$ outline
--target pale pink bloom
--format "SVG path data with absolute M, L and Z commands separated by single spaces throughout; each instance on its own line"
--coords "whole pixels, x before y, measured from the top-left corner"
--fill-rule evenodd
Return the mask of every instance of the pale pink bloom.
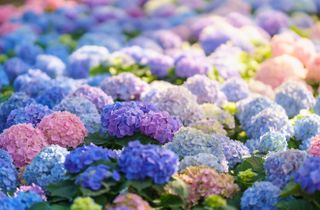
M 315 136 L 312 140 L 310 145 L 308 149 L 308 154 L 315 156 L 318 156 L 319 158 L 320 154 L 320 136 Z
M 307 79 L 309 80 L 320 81 L 320 54 L 317 55 L 308 63 L 307 68 L 308 72 L 307 75 Z

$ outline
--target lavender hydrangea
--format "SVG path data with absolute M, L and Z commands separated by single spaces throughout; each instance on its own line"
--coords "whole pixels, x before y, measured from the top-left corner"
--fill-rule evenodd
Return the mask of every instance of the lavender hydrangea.
M 267 182 L 263 181 L 264 182 L 258 182 L 254 183 L 254 185 L 246 190 L 243 195 L 241 199 L 241 209 L 244 210 L 253 210 L 260 209 L 277 210 L 276 204 L 277 204 L 279 200 L 280 190 L 277 186 L 274 186 L 271 182 Z
M 158 141 L 162 144 L 172 141 L 172 139 L 175 133 L 179 130 L 182 125 L 182 124 L 179 119 L 170 116 L 168 112 L 155 112 L 151 111 L 143 116 L 140 122 L 140 131 L 144 134 L 148 136 L 150 136 Z
M 39 104 L 33 103 L 29 105 L 27 105 L 27 106 L 12 110 L 7 118 L 6 127 L 9 127 L 16 124 L 23 123 L 30 123 L 34 126 L 35 126 L 40 122 L 43 117 L 52 113 L 53 111 L 46 106 Z
M 313 107 L 315 103 L 315 100 L 313 96 L 311 91 L 309 91 L 305 85 L 305 84 L 297 82 L 290 81 L 286 83 L 285 83 L 279 87 L 276 91 L 275 100 L 275 102 L 282 106 L 286 111 L 287 114 L 290 118 L 295 116 L 295 115 L 299 114 L 300 110 L 305 109 L 309 109 Z
M 225 156 L 229 167 L 232 168 L 243 161 L 243 159 L 250 157 L 250 153 L 248 148 L 242 143 L 240 141 L 232 140 L 231 140 L 227 138 L 221 141 L 221 142 L 223 146 Z M 217 138 L 219 137 L 218 135 Z
M 209 78 L 203 75 L 194 75 L 196 76 L 189 77 L 184 84 L 184 88 L 185 87 L 197 97 L 197 101 L 199 104 L 208 103 L 213 103 L 219 105 L 220 105 L 227 100 L 224 94 L 219 90 L 219 86 L 217 82 L 209 79 Z
M 320 115 L 320 97 L 319 95 L 316 99 L 316 100 L 315 104 L 313 108 L 315 113 L 318 115 Z
M 159 110 L 163 111 L 167 111 L 170 115 L 178 117 L 184 125 L 188 125 L 193 122 L 195 122 L 203 117 L 203 113 L 200 106 L 197 102 L 196 98 L 189 90 L 184 87 L 180 86 L 172 86 L 160 91 L 151 98 L 151 103 L 155 105 Z
M 64 168 L 66 169 L 68 173 L 79 173 L 79 172 L 95 162 L 103 160 L 104 161 L 110 161 L 113 159 L 117 159 L 118 156 L 117 153 L 111 150 L 96 146 L 97 145 L 91 144 L 79 147 L 72 151 L 66 156 L 64 164 Z
M 176 76 L 183 78 L 187 78 L 193 76 L 197 74 L 207 75 L 212 69 L 212 68 L 210 64 L 205 58 L 197 57 L 185 56 L 181 56 L 183 57 L 178 57 L 175 61 L 175 70 Z
M 320 118 L 318 115 L 312 114 L 313 115 L 308 115 L 304 117 L 302 117 L 296 120 L 294 126 L 294 135 L 296 139 L 303 142 L 315 136 L 320 133 Z
M 263 11 L 259 12 L 256 18 L 256 21 L 258 25 L 271 35 L 274 35 L 281 31 L 281 29 L 288 27 L 289 21 L 288 16 L 284 13 L 279 11 L 271 10 L 261 10 Z
M 61 102 L 69 93 L 69 88 L 64 86 L 55 85 L 51 87 L 40 93 L 38 97 L 36 99 L 37 102 L 43 105 L 45 105 L 49 107 L 49 108 L 53 108 L 53 107 Z
M 5 192 L 5 193 L 12 192 L 16 189 L 18 182 L 18 173 L 15 167 L 12 163 L 13 162 L 7 162 L 5 158 L 1 158 L 0 161 L 0 191 Z
M 185 169 L 190 166 L 207 166 L 215 169 L 219 172 L 226 172 L 228 171 L 228 167 L 226 167 L 220 163 L 220 161 L 215 155 L 206 153 L 199 153 L 199 154 L 191 156 L 185 156 L 180 162 L 179 170 L 181 171 Z
M 291 149 L 286 151 L 273 153 L 266 158 L 264 165 L 267 180 L 268 180 L 280 188 L 282 188 L 293 178 L 293 174 L 298 170 L 304 161 L 307 157 L 307 152 Z
M 140 98 L 140 94 L 147 88 L 148 84 L 142 80 L 131 73 L 122 73 L 118 75 L 106 78 L 101 84 L 101 88 L 107 95 L 111 96 L 114 100 L 118 99 L 123 100 L 131 100 L 138 99 Z
M 109 55 L 109 50 L 104 47 L 97 46 L 91 45 L 87 45 L 78 49 L 71 54 L 69 58 L 69 64 L 67 68 L 67 72 L 70 77 L 77 79 L 86 78 L 89 76 L 89 72 L 90 68 L 97 66 L 107 61 L 107 59 Z
M 23 176 L 27 183 L 30 184 L 34 183 L 45 189 L 49 184 L 57 182 L 65 179 L 65 175 L 66 171 L 64 167 L 64 164 L 66 157 L 69 153 L 66 149 L 57 145 L 51 145 L 44 148 L 32 161 L 26 168 L 24 172 Z
M 225 82 L 221 88 L 221 90 L 225 95 L 230 102 L 237 102 L 248 97 L 250 93 L 248 86 L 243 80 L 234 78 L 233 79 L 229 79 L 229 80 Z
M 66 67 L 63 61 L 59 58 L 55 56 L 51 55 L 42 54 L 42 55 L 37 56 L 36 60 L 35 67 L 40 69 L 52 78 L 56 78 L 56 77 L 64 75 Z
M 105 165 L 99 165 L 95 166 L 91 166 L 89 167 L 82 173 L 77 177 L 75 183 L 82 186 L 82 187 L 90 189 L 94 191 L 100 190 L 102 186 L 102 182 L 107 179 L 111 179 L 115 181 L 119 181 L 120 180 L 120 176 L 119 172 L 116 171 Z
M 285 134 L 284 136 L 281 132 L 273 131 L 269 131 L 271 132 L 267 132 L 264 134 L 259 138 L 255 139 L 251 139 L 246 142 L 246 146 L 250 149 L 251 153 L 254 153 L 256 151 L 260 152 L 258 153 L 266 154 L 270 152 L 279 152 L 286 151 L 288 146 L 287 140 Z
M 168 75 L 170 69 L 174 66 L 174 62 L 172 58 L 168 56 L 160 54 L 156 54 L 155 56 L 150 56 L 148 59 L 147 65 L 148 65 L 152 74 L 160 78 L 164 77 Z
M 127 179 L 132 180 L 142 180 L 150 177 L 155 184 L 163 184 L 169 181 L 171 177 L 178 169 L 179 161 L 177 155 L 170 151 L 159 146 L 153 145 L 143 145 L 138 141 L 134 141 L 129 143 L 128 147 L 126 147 L 120 155 L 118 163 L 121 170 L 126 176 Z
M 304 190 L 309 193 L 313 193 L 320 190 L 320 182 L 318 178 L 320 174 L 320 158 L 318 157 L 307 157 L 301 166 L 296 172 L 294 175 L 294 179 L 296 183 L 300 184 L 303 190 Z
M 149 37 L 155 41 L 164 49 L 168 49 L 177 48 L 181 46 L 182 45 L 182 41 L 180 37 L 174 33 L 168 30 L 158 30 L 147 36 Z
M 6 61 L 6 62 L 4 65 L 4 69 L 8 77 L 11 82 L 14 81 L 15 78 L 21 74 L 27 72 L 30 67 L 29 65 L 24 62 L 24 61 L 19 58 L 14 57 Z

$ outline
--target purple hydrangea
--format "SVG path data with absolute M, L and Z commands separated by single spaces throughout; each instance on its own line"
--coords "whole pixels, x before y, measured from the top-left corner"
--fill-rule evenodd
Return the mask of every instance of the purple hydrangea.
M 174 62 L 172 58 L 168 56 L 160 54 L 155 55 L 157 56 L 151 56 L 148 58 L 148 62 L 147 64 L 149 67 L 152 74 L 160 78 L 167 76 L 169 72 L 170 68 L 171 68 L 174 66 Z
M 29 186 L 22 185 L 16 190 L 15 195 L 16 196 L 19 194 L 17 193 L 24 192 L 33 192 L 41 196 L 42 200 L 46 201 L 47 199 L 46 195 L 43 189 L 39 186 L 33 183 L 32 185 L 27 185 Z
M 250 93 L 248 86 L 243 80 L 235 78 L 234 78 L 225 82 L 221 88 L 221 90 L 225 95 L 230 102 L 237 102 L 248 97 Z
M 286 151 L 274 153 L 267 157 L 264 164 L 265 171 L 267 180 L 268 180 L 280 188 L 282 188 L 293 178 L 293 174 L 298 170 L 304 161 L 307 157 L 307 153 L 303 151 L 295 150 L 291 149 Z
M 68 95 L 70 90 L 69 88 L 64 86 L 55 85 L 51 87 L 40 93 L 38 97 L 36 99 L 37 102 L 43 105 L 45 105 L 49 107 L 49 108 L 53 108 L 54 106 L 58 104 Z
M 147 37 L 149 37 L 158 43 L 162 48 L 166 50 L 167 49 L 177 48 L 181 47 L 182 43 L 182 41 L 180 37 L 174 33 L 168 30 L 159 30 L 154 32 Z
M 66 157 L 64 164 L 64 166 L 68 173 L 78 173 L 92 164 L 98 161 L 109 161 L 113 159 L 117 159 L 118 156 L 117 153 L 111 150 L 96 146 L 97 145 L 92 144 L 79 147 L 69 153 Z
M 35 67 L 40 69 L 52 78 L 56 78 L 56 77 L 64 75 L 66 67 L 63 61 L 59 58 L 55 56 L 51 55 L 46 55 L 45 54 L 37 56 L 36 60 Z
M 119 166 L 121 170 L 126 176 L 127 179 L 132 180 L 143 180 L 147 178 L 151 178 L 155 184 L 163 184 L 169 181 L 172 175 L 178 170 L 179 160 L 176 154 L 170 151 L 159 146 L 153 145 L 143 145 L 138 141 L 134 141 L 129 143 L 128 147 L 124 149 L 119 158 Z
M 243 161 L 243 159 L 250 157 L 250 153 L 248 148 L 242 143 L 240 141 L 232 140 L 231 140 L 227 138 L 226 139 L 221 141 L 222 145 L 223 145 L 224 153 L 225 156 L 229 167 L 232 168 Z
M 167 112 L 153 112 L 151 111 L 143 116 L 140 122 L 140 131 L 144 134 L 148 136 L 150 136 L 158 141 L 162 144 L 166 143 L 171 141 L 175 133 L 179 130 L 182 125 L 182 124 L 179 119 L 169 116 L 171 115 Z
M 213 103 L 218 105 L 222 105 L 226 100 L 224 93 L 222 93 L 219 89 L 219 84 L 215 81 L 211 80 L 207 77 L 203 75 L 194 75 L 196 76 L 189 77 L 184 84 L 184 85 L 191 93 L 197 97 L 197 101 L 199 104 L 208 103 Z
M 206 75 L 213 69 L 210 63 L 205 58 L 201 57 L 181 56 L 183 57 L 178 57 L 175 61 L 175 72 L 176 76 L 184 78 L 187 78 L 193 76 L 197 74 L 201 74 Z
M 271 35 L 274 35 L 280 32 L 282 30 L 280 29 L 286 28 L 288 27 L 289 21 L 288 16 L 282 12 L 273 10 L 261 10 L 263 11 L 259 12 L 256 18 L 256 21 L 258 25 Z
M 294 175 L 294 179 L 296 183 L 300 184 L 303 190 L 304 190 L 309 193 L 313 193 L 320 190 L 320 182 L 319 178 L 320 174 L 320 157 L 307 157 L 301 166 L 296 172 Z
M 51 110 L 46 106 L 39 104 L 33 103 L 23 107 L 19 108 L 11 111 L 7 119 L 6 126 L 7 127 L 9 127 L 16 124 L 25 123 L 31 123 L 34 127 L 40 122 L 43 117 L 52 113 L 53 111 Z
M 315 103 L 315 100 L 313 96 L 311 91 L 308 90 L 305 84 L 299 82 L 289 81 L 280 86 L 276 91 L 275 98 L 275 102 L 282 106 L 286 111 L 287 114 L 290 118 L 295 116 L 295 115 L 299 114 L 300 110 L 305 109 L 309 109 L 313 107 Z
M 147 88 L 148 84 L 142 80 L 138 77 L 131 73 L 122 73 L 118 75 L 106 78 L 101 84 L 101 89 L 115 100 L 117 99 L 124 100 L 132 100 L 139 99 L 142 92 Z
M 82 186 L 82 187 L 90 189 L 94 191 L 100 190 L 102 186 L 102 182 L 107 179 L 111 178 L 115 181 L 119 181 L 120 179 L 120 175 L 118 171 L 113 170 L 109 167 L 105 165 L 99 165 L 95 166 L 92 166 L 88 167 L 85 171 L 78 176 L 77 177 L 75 183 Z
M 30 67 L 29 65 L 24 62 L 24 61 L 19 58 L 15 58 L 8 59 L 4 65 L 4 69 L 8 77 L 11 82 L 18 76 L 26 72 L 27 72 Z
M 92 87 L 88 85 L 84 85 L 80 87 L 76 90 L 76 91 L 72 93 L 72 96 L 81 97 L 83 97 L 94 103 L 99 112 L 102 111 L 103 107 L 108 104 L 112 104 L 113 103 L 113 99 L 101 90 L 100 88 L 96 87 Z

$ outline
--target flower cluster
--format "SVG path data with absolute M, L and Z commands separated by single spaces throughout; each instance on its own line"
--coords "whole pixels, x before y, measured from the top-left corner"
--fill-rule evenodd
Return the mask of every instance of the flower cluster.
M 152 209 L 148 202 L 144 201 L 139 195 L 131 193 L 127 193 L 118 196 L 114 199 L 113 204 L 116 207 L 110 208 L 107 209 L 109 210 L 114 209 L 127 208 L 133 210 L 139 210 L 141 209 L 146 210 L 150 210 Z
M 87 209 L 94 210 L 102 210 L 102 207 L 100 205 L 96 204 L 92 198 L 88 197 L 77 197 L 74 201 L 72 205 L 71 206 L 71 210 L 89 210 Z
M 12 163 L 13 162 L 7 162 L 6 159 L 2 158 L 0 160 L 0 191 L 6 193 L 11 192 L 15 190 L 18 184 L 18 173 L 15 167 Z
M 309 115 L 299 118 L 295 121 L 294 128 L 294 135 L 297 140 L 304 142 L 320 133 L 320 117 L 317 115 L 316 115 L 312 114 L 314 115 Z
M 143 180 L 147 178 L 151 178 L 155 184 L 163 184 L 169 181 L 171 177 L 178 169 L 179 160 L 175 153 L 168 150 L 155 145 L 143 145 L 138 141 L 134 141 L 129 143 L 128 147 L 123 150 L 119 158 L 119 166 L 121 171 L 125 173 L 127 179 L 132 180 Z
M 33 192 L 41 196 L 42 200 L 46 201 L 47 199 L 46 195 L 42 188 L 40 186 L 36 185 L 34 183 L 31 185 L 26 186 L 22 185 L 16 190 L 15 195 L 16 195 L 20 192 Z
M 13 157 L 14 163 L 17 167 L 22 167 L 31 162 L 32 159 L 49 143 L 43 134 L 38 128 L 34 128 L 31 124 L 18 124 L 12 126 L 4 131 L 0 136 L 0 147 L 6 150 Z
M 70 153 L 64 148 L 57 145 L 51 145 L 46 147 L 38 154 L 26 168 L 24 172 L 23 177 L 28 184 L 32 184 L 33 183 L 38 185 L 43 188 L 46 188 L 48 185 L 65 179 L 65 174 L 66 170 L 64 168 L 65 157 Z
M 20 210 L 26 210 L 30 208 L 33 204 L 42 202 L 43 201 L 41 197 L 41 196 L 34 192 L 19 192 L 13 197 L 6 197 L 1 199 L 0 205 L 0 209 L 13 210 L 19 209 Z
M 190 166 L 206 166 L 212 168 L 213 168 L 219 172 L 226 172 L 228 171 L 228 167 L 226 167 L 226 165 L 221 164 L 220 161 L 215 155 L 207 153 L 200 153 L 195 155 L 189 156 L 185 156 L 180 162 L 179 171 L 183 170 Z
M 203 75 L 207 75 L 210 71 L 212 68 L 209 62 L 204 58 L 200 57 L 182 56 L 175 60 L 175 72 L 178 77 L 186 78 L 191 77 L 198 74 Z
M 131 73 L 123 73 L 116 76 L 106 78 L 101 84 L 101 88 L 107 95 L 111 96 L 114 100 L 118 99 L 123 100 L 132 100 L 139 99 L 141 94 L 147 87 L 147 83 L 142 80 Z
M 51 114 L 46 116 L 45 116 L 37 126 L 43 133 L 49 144 L 56 144 L 66 148 L 70 147 L 74 148 L 83 143 L 85 137 L 87 133 L 86 129 L 80 119 L 75 115 L 68 112 L 55 112 Z
M 305 152 L 297 150 L 289 150 L 287 151 L 274 153 L 267 157 L 264 166 L 266 174 L 268 180 L 273 183 L 276 187 L 282 188 L 292 179 L 293 175 L 300 167 L 304 161 L 307 157 L 307 155 Z
M 312 155 L 313 156 L 320 156 L 320 138 L 319 138 L 320 136 L 318 135 L 313 138 L 312 139 L 310 143 L 311 143 L 308 149 L 308 154 Z
M 45 105 L 49 107 L 49 108 L 53 108 L 53 107 L 61 102 L 69 93 L 69 88 L 67 87 L 56 85 L 53 86 L 48 88 L 40 93 L 36 99 L 37 102 L 43 105 Z
M 235 78 L 234 78 L 225 82 L 221 88 L 221 90 L 225 95 L 226 96 L 228 101 L 233 102 L 237 102 L 248 97 L 250 93 L 248 86 L 243 80 Z
M 221 142 L 223 146 L 224 152 L 224 154 L 228 163 L 229 168 L 233 168 L 236 164 L 241 163 L 243 159 L 250 157 L 250 153 L 248 148 L 242 143 L 240 141 L 230 140 L 226 138 L 227 139 L 222 140 Z
M 65 73 L 66 66 L 63 61 L 59 58 L 55 56 L 42 54 L 42 55 L 37 56 L 36 60 L 35 67 L 40 69 L 52 78 L 55 78 L 59 76 L 63 76 Z

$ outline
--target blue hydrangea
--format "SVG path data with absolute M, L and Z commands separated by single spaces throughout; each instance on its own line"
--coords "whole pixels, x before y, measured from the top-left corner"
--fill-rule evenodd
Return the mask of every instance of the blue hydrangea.
M 1 158 L 0 161 L 0 191 L 5 192 L 5 193 L 12 192 L 16 189 L 18 182 L 18 173 L 15 167 L 12 163 L 8 162 L 7 162 L 5 158 Z
M 305 84 L 297 82 L 291 81 L 288 82 L 282 85 L 276 90 L 275 101 L 277 103 L 283 107 L 286 111 L 287 114 L 289 118 L 293 117 L 298 114 L 299 114 L 300 110 L 305 109 L 309 109 L 313 107 L 315 103 L 315 101 L 311 91 L 309 91 L 305 85 Z
M 79 48 L 83 46 L 89 45 L 93 45 L 100 46 L 104 47 L 112 52 L 118 50 L 122 47 L 123 43 L 122 44 L 123 41 L 121 35 L 121 34 L 117 37 L 109 34 L 101 33 L 93 33 L 89 32 L 85 34 L 84 34 L 78 41 L 77 47 Z
M 34 44 L 30 43 L 25 43 L 16 47 L 16 53 L 17 57 L 18 57 L 29 64 L 32 65 L 34 64 L 37 56 L 42 53 L 43 50 L 38 46 Z
M 89 70 L 93 67 L 97 66 L 105 62 L 106 62 L 107 59 L 109 55 L 109 50 L 104 47 L 97 46 L 93 45 L 87 45 L 78 49 L 71 54 L 69 58 L 69 64 L 67 68 L 67 72 L 69 76 L 76 79 L 87 78 L 89 75 Z
M 315 104 L 313 108 L 315 113 L 318 115 L 320 115 L 320 97 L 319 95 L 316 99 L 316 100 Z
M 105 165 L 98 165 L 96 166 L 91 166 L 89 167 L 82 173 L 76 178 L 76 184 L 81 185 L 82 187 L 90 189 L 94 191 L 100 190 L 102 186 L 102 182 L 107 179 L 111 179 L 114 181 L 119 181 L 120 179 L 120 173 L 115 170 L 109 169 L 111 168 Z
M 219 160 L 219 164 L 227 168 L 227 163 L 226 158 L 224 154 L 224 150 L 223 146 L 221 142 L 226 138 L 222 136 L 212 136 L 204 133 L 199 130 L 192 128 L 186 128 L 182 127 L 179 131 L 175 133 L 173 140 L 165 145 L 165 148 L 169 149 L 178 155 L 181 159 L 187 156 L 194 156 L 200 153 L 205 153 L 214 155 Z
M 65 63 L 67 62 L 69 55 L 69 51 L 70 51 L 69 47 L 63 44 L 59 43 L 56 43 L 48 45 L 45 52 L 50 55 L 51 55 L 55 56 L 59 58 Z
M 180 161 L 179 170 L 181 171 L 190 166 L 207 166 L 215 169 L 219 172 L 226 172 L 228 171 L 228 167 L 225 166 L 227 165 L 222 165 L 217 157 L 212 154 L 204 153 L 199 153 L 199 154 L 191 156 L 186 156 Z
M 287 28 L 289 23 L 289 19 L 287 15 L 284 13 L 279 11 L 273 10 L 261 10 L 263 11 L 259 12 L 256 18 L 256 21 L 258 25 L 271 35 L 274 35 L 280 32 L 282 28 Z
M 53 108 L 54 106 L 58 104 L 69 94 L 70 90 L 68 87 L 55 85 L 49 88 L 44 91 L 42 91 L 36 99 L 37 102 L 43 105 L 45 105 L 49 107 L 49 108 Z
M 256 151 L 260 152 L 258 153 L 266 154 L 270 152 L 277 152 L 286 151 L 288 146 L 287 140 L 285 134 L 284 136 L 281 132 L 273 131 L 269 131 L 264 134 L 259 138 L 255 139 L 251 139 L 246 142 L 246 145 L 250 150 L 253 154 Z
M 28 191 L 30 192 L 20 192 L 16 194 L 14 198 L 10 198 L 16 201 L 21 204 L 19 208 L 17 209 L 22 210 L 26 210 L 30 208 L 30 207 L 36 203 L 42 202 L 43 201 L 40 195 L 34 192 Z
M 296 172 L 294 175 L 294 179 L 296 183 L 300 184 L 303 190 L 304 190 L 309 193 L 313 193 L 320 190 L 320 182 L 319 178 L 320 174 L 320 157 L 307 157 L 301 166 Z
M 250 157 L 250 153 L 249 150 L 242 142 L 234 140 L 231 140 L 227 138 L 223 139 L 225 140 L 221 140 L 222 146 L 223 144 L 224 154 L 225 156 L 229 167 L 232 168 L 243 161 L 243 159 Z
M 103 80 L 104 80 L 111 75 L 108 74 L 106 73 L 102 74 L 99 74 L 95 76 L 91 77 L 88 78 L 87 83 L 87 84 L 91 86 L 96 87 L 100 86 Z
M 26 92 L 29 92 L 24 89 L 33 84 L 34 86 L 35 82 L 41 81 L 45 82 L 45 83 L 47 86 L 40 87 L 38 86 L 37 92 L 41 92 L 40 91 L 48 86 L 48 83 L 50 79 L 50 77 L 45 73 L 40 70 L 36 69 L 30 69 L 24 74 L 22 74 L 18 76 L 17 77 L 14 81 L 13 86 L 16 91 L 22 91 L 28 93 Z
M 318 115 L 312 114 L 313 115 L 308 115 L 304 117 L 297 119 L 294 125 L 294 135 L 297 140 L 304 142 L 320 133 L 320 118 Z
M 267 182 L 263 181 L 264 182 L 255 182 L 253 186 L 249 188 L 244 192 L 242 197 L 241 200 L 241 209 L 244 210 L 255 210 L 259 209 L 268 210 L 277 210 L 276 204 L 278 203 L 279 199 L 280 189 L 276 186 L 274 186 L 271 182 Z
M 64 75 L 66 66 L 65 65 L 63 61 L 61 61 L 61 59 L 55 56 L 51 55 L 47 55 L 43 54 L 44 55 L 39 55 L 36 59 L 35 67 L 40 69 L 52 78 L 56 78 L 56 77 Z
M 0 91 L 4 86 L 8 86 L 9 84 L 9 79 L 5 71 L 4 70 L 3 66 L 1 64 L 0 66 Z
M 150 56 L 150 58 L 148 60 L 148 65 L 152 74 L 160 78 L 163 77 L 167 76 L 169 72 L 169 69 L 173 67 L 173 64 L 174 62 L 172 58 L 168 56 L 160 54 L 156 54 L 155 56 Z
M 140 122 L 144 114 L 144 113 L 148 112 L 148 108 L 145 110 L 141 109 L 141 103 L 139 106 L 139 102 L 131 101 L 133 102 L 117 102 L 113 104 L 105 106 L 101 114 L 101 123 L 103 131 L 108 132 L 109 135 L 118 137 L 119 138 L 126 136 L 132 136 L 140 127 Z
M 178 157 L 175 153 L 156 145 L 143 145 L 138 141 L 132 141 L 122 152 L 119 158 L 118 163 L 121 171 L 125 174 L 127 179 L 132 180 L 143 180 L 147 178 L 151 178 L 155 184 L 163 184 L 169 181 L 171 177 L 178 169 L 179 162 Z
M 101 129 L 101 117 L 99 113 L 92 113 L 88 114 L 83 114 L 79 116 L 81 120 L 85 126 L 86 129 L 89 134 L 96 133 L 100 131 Z
M 237 102 L 248 97 L 250 93 L 248 86 L 243 80 L 235 78 L 231 79 L 229 79 L 229 80 L 225 82 L 221 88 L 222 91 L 230 102 Z
M 291 149 L 283 152 L 277 152 L 270 155 L 266 158 L 264 165 L 266 175 L 266 179 L 273 183 L 274 185 L 280 187 L 278 188 L 283 188 L 293 177 L 293 175 L 300 167 L 306 158 L 307 157 L 307 153 L 303 151 L 295 150 Z
M 259 138 L 264 134 L 270 131 L 275 131 L 282 132 L 285 136 L 287 139 L 291 137 L 293 133 L 293 129 L 289 120 L 285 112 L 282 108 L 283 107 L 275 106 L 273 107 L 267 108 L 260 112 L 251 119 L 249 123 L 246 123 L 243 127 L 247 134 L 249 138 L 255 139 Z
M 7 210 L 26 210 L 22 203 L 18 200 L 10 197 L 5 197 L 0 200 L 0 209 Z
M 9 115 L 7 119 L 6 127 L 10 127 L 13 125 L 23 123 L 30 123 L 34 125 L 32 126 L 35 126 L 40 122 L 43 117 L 52 113 L 52 109 L 51 111 L 47 106 L 44 106 L 40 104 L 33 103 L 28 105 L 27 106 L 12 110 Z
M 0 149 L 0 160 L 5 162 L 9 164 L 13 164 L 13 160 L 11 156 L 6 150 Z
M 24 62 L 24 61 L 19 58 L 14 57 L 6 61 L 4 65 L 4 69 L 8 77 L 11 82 L 14 81 L 15 78 L 21 74 L 27 72 L 30 67 L 29 65 Z
M 57 145 L 51 145 L 44 148 L 32 161 L 26 168 L 24 172 L 23 176 L 27 183 L 30 184 L 34 183 L 45 189 L 49 184 L 57 182 L 65 179 L 65 175 L 66 171 L 64 167 L 64 164 L 66 157 L 69 153 L 66 149 L 61 147 Z
M 79 173 L 79 172 L 95 162 L 103 160 L 104 161 L 110 161 L 113 159 L 117 159 L 119 155 L 115 152 L 111 150 L 96 146 L 97 145 L 91 144 L 79 147 L 72 151 L 66 157 L 64 164 L 64 166 L 68 173 Z
M 35 102 L 35 101 L 26 95 L 25 93 L 18 92 L 16 93 L 15 93 L 6 101 L 0 104 L 0 131 L 4 129 L 6 124 L 7 118 L 11 111 L 18 108 L 23 107 Z

